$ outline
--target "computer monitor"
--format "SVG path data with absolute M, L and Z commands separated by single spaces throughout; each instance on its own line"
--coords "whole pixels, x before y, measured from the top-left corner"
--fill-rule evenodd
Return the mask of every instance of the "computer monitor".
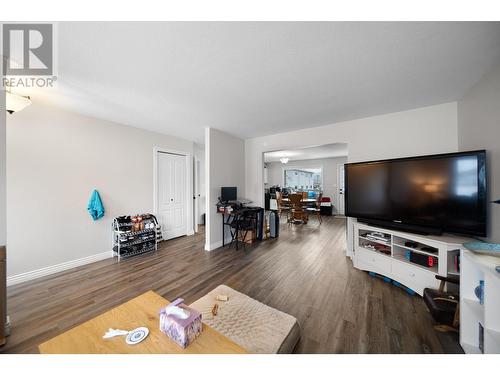
M 237 187 L 221 187 L 221 201 L 224 202 L 233 201 L 237 200 Z

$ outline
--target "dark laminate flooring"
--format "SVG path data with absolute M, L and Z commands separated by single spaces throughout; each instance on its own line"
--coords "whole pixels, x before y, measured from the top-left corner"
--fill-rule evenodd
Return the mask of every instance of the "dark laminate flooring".
M 6 353 L 37 353 L 37 345 L 146 291 L 153 290 L 171 300 L 181 295 L 189 304 L 220 284 L 225 284 L 269 305 L 297 317 L 302 329 L 301 339 L 294 352 L 301 353 L 461 353 L 457 335 L 438 333 L 433 328 L 433 322 L 421 298 L 410 296 L 402 290 L 352 267 L 351 261 L 345 257 L 345 218 L 326 217 L 320 226 L 313 217 L 305 227 L 282 225 L 280 238 L 266 240 L 238 251 L 228 247 L 210 252 L 204 251 L 203 229 L 196 235 L 162 242 L 157 253 L 124 260 L 109 259 L 8 288 L 8 309 L 12 324 L 12 332 L 7 344 L 0 351 Z

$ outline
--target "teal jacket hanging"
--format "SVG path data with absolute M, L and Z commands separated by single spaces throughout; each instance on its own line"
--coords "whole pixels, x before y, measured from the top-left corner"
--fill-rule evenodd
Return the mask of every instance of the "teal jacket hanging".
M 90 215 L 93 219 L 94 221 L 99 219 L 103 217 L 105 212 L 100 196 L 97 190 L 94 189 L 91 194 L 87 207 L 87 209 Z

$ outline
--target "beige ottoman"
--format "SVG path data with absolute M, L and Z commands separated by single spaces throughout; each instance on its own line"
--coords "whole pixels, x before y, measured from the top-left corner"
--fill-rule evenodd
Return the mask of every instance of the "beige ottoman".
M 300 338 L 300 328 L 296 319 L 292 316 L 270 307 L 224 285 L 221 285 L 190 305 L 202 313 L 203 322 L 239 345 L 251 353 L 291 353 Z M 217 295 L 227 295 L 230 299 L 226 302 L 216 301 Z M 211 310 L 216 302 L 219 306 L 217 315 L 213 316 Z

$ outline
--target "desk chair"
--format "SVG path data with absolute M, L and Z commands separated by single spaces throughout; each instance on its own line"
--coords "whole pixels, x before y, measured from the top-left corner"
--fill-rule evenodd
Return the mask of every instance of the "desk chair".
M 316 198 L 316 202 L 314 202 L 314 206 L 310 207 L 307 207 L 306 210 L 307 213 L 315 214 L 317 217 L 320 225 L 322 222 L 321 211 L 321 207 L 322 193 L 319 193 Z
M 230 246 L 236 241 L 236 250 L 238 250 L 238 242 L 242 242 L 244 250 L 246 249 L 246 244 L 247 236 L 250 231 L 252 234 L 255 229 L 255 222 L 256 218 L 255 215 L 255 211 L 247 210 L 249 211 L 243 211 L 242 213 L 235 217 L 231 224 L 232 231 L 231 235 L 232 237 L 231 241 Z
M 438 290 L 427 288 L 424 289 L 423 298 L 425 303 L 434 319 L 439 324 L 434 327 L 437 331 L 445 332 L 452 331 L 457 332 L 459 325 L 459 296 L 448 292 L 444 291 L 445 286 L 447 282 L 459 285 L 459 276 L 447 276 L 435 275 L 436 279 L 441 280 L 440 285 Z

